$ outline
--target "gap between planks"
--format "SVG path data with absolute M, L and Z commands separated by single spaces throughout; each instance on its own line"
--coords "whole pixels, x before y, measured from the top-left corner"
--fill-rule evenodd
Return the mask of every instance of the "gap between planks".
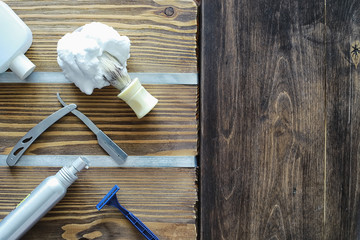
M 85 157 L 89 160 L 91 167 L 127 167 L 150 168 L 165 168 L 170 167 L 193 168 L 197 167 L 197 163 L 196 156 L 129 156 L 125 162 L 126 163 L 119 164 L 109 156 L 93 155 L 23 155 L 20 159 L 16 166 L 25 166 L 58 167 L 62 167 L 66 165 L 70 165 L 74 161 L 80 156 Z M 6 161 L 7 155 L 2 154 L 0 157 L 0 166 L 7 166 Z
M 144 84 L 175 84 L 198 85 L 198 73 L 130 73 L 130 78 L 138 78 Z M 0 75 L 0 83 L 72 83 L 68 80 L 67 80 L 62 72 L 33 72 L 27 79 L 23 80 L 19 79 L 14 73 L 10 72 L 6 72 L 1 74 Z

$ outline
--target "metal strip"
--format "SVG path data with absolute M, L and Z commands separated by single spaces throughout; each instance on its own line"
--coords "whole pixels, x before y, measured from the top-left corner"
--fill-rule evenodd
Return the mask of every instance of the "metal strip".
M 131 79 L 136 77 L 140 79 L 141 83 L 146 84 L 175 84 L 198 85 L 198 73 L 130 73 Z M 19 79 L 14 73 L 10 72 L 0 73 L 0 83 L 72 83 L 68 80 L 67 80 L 62 72 L 33 72 L 27 79 L 23 80 Z
M 124 164 L 119 164 L 109 156 L 89 155 L 80 155 L 87 158 L 90 162 L 90 167 L 135 167 L 148 168 L 181 167 L 187 167 L 192 168 L 197 167 L 197 162 L 195 156 L 129 156 Z M 15 166 L 32 166 L 55 167 L 62 167 L 66 165 L 69 165 L 79 157 L 78 155 L 23 155 Z M 7 155 L 0 155 L 0 166 L 7 166 L 6 161 Z

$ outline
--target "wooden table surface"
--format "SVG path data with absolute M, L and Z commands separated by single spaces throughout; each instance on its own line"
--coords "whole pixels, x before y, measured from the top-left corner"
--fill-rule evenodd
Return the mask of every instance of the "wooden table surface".
M 82 95 L 72 84 L 58 83 L 0 83 L 0 156 L 6 156 L 18 139 L 43 118 L 60 107 L 54 93 L 60 91 L 67 102 L 72 102 L 132 156 L 164 157 L 177 161 L 175 157 L 199 155 L 200 178 L 195 167 L 146 168 L 142 167 L 95 167 L 83 172 L 64 199 L 27 233 L 24 239 L 143 239 L 121 214 L 109 208 L 99 213 L 94 207 L 115 183 L 122 187 L 118 195 L 121 202 L 138 216 L 162 239 L 251 239 L 359 239 L 359 151 L 360 87 L 359 83 L 360 41 L 360 4 L 355 0 L 344 1 L 332 0 L 253 0 L 203 1 L 198 11 L 198 0 L 158 1 L 110 1 L 6 1 L 33 30 L 34 42 L 27 55 L 37 66 L 37 72 L 60 72 L 56 59 L 56 43 L 61 36 L 88 22 L 100 21 L 112 26 L 121 34 L 128 35 L 132 41 L 132 50 L 129 65 L 129 72 L 197 74 L 199 66 L 201 79 L 198 103 L 198 86 L 186 81 L 181 84 L 158 83 L 145 85 L 159 100 L 159 104 L 145 119 L 137 120 L 128 107 L 115 97 L 116 91 L 110 87 L 97 91 L 91 96 Z M 26 153 L 29 159 L 44 156 L 73 156 L 82 154 L 106 158 L 105 154 L 90 131 L 70 114 L 50 128 Z M 1 165 L 0 218 L 4 217 L 45 177 L 56 172 L 58 167 L 22 165 L 12 169 Z
M 198 5 L 193 0 L 165 1 L 158 0 L 128 1 L 18 1 L 7 0 L 5 1 L 33 31 L 33 43 L 26 56 L 37 66 L 35 72 L 47 74 L 50 78 L 44 82 L 36 82 L 37 75 L 33 75 L 33 82 L 0 82 L 0 158 L 2 162 L 0 168 L 0 220 L 4 217 L 46 177 L 55 174 L 59 169 L 56 156 L 66 159 L 80 155 L 98 157 L 97 167 L 92 167 L 79 173 L 79 178 L 70 188 L 64 199 L 32 228 L 22 239 L 144 239 L 117 209 L 109 207 L 99 212 L 94 207 L 116 183 L 121 188 L 117 195 L 120 202 L 137 216 L 161 239 L 196 239 L 197 233 L 196 222 L 198 197 L 197 192 L 197 167 L 176 167 L 178 157 L 195 159 L 197 155 L 198 137 L 198 86 L 189 79 L 177 84 L 170 84 L 166 82 L 167 73 L 184 74 L 197 74 L 198 62 L 197 57 Z M 113 27 L 122 35 L 127 35 L 131 41 L 131 56 L 128 62 L 128 72 L 133 73 L 151 73 L 163 76 L 153 84 L 144 84 L 145 88 L 159 100 L 158 105 L 144 119 L 139 119 L 125 103 L 116 97 L 118 93 L 116 89 L 109 87 L 98 89 L 90 96 L 85 95 L 71 83 L 52 82 L 51 76 L 59 76 L 61 72 L 56 60 L 57 55 L 56 50 L 57 41 L 65 34 L 93 21 L 98 21 Z M 77 104 L 79 110 L 89 117 L 92 121 L 131 156 L 151 161 L 147 167 L 101 167 L 101 161 L 108 157 L 98 144 L 94 135 L 80 120 L 70 114 L 61 119 L 40 136 L 25 153 L 27 158 L 11 169 L 5 165 L 5 159 L 19 139 L 40 121 L 61 107 L 56 98 L 56 92 L 60 92 L 64 102 Z M 170 163 L 170 167 L 157 167 L 157 159 L 167 159 Z M 39 164 L 35 160 L 45 155 L 48 165 Z
M 359 221 L 360 177 L 359 153 L 360 139 L 359 129 L 360 123 L 360 86 L 359 69 L 360 6 L 359 1 L 317 0 L 231 0 L 227 1 L 202 1 L 200 109 L 201 134 L 200 139 L 200 167 L 201 239 L 242 239 L 246 240 L 265 239 L 360 239 Z

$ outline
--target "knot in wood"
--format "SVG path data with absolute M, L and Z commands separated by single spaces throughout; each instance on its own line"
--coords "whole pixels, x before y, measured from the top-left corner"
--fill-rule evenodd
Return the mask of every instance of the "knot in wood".
M 166 16 L 170 16 L 169 17 L 174 15 L 175 10 L 174 9 L 173 7 L 169 7 L 165 8 L 164 12 Z

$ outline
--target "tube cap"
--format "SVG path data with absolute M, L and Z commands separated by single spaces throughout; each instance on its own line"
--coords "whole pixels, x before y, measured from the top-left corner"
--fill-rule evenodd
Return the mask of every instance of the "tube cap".
M 79 172 L 83 169 L 89 167 L 89 161 L 84 157 L 79 157 L 69 166 L 65 166 L 59 170 L 59 171 L 56 175 L 59 180 L 67 187 L 69 187 L 72 183 L 78 179 L 77 174 Z
M 89 167 L 89 161 L 84 157 L 80 157 L 76 159 L 72 164 L 72 165 L 79 173 L 82 169 L 86 168 L 87 170 Z
M 138 78 L 135 78 L 119 95 L 118 93 L 118 97 L 126 102 L 133 110 L 139 119 L 143 117 L 153 109 L 156 104 L 157 104 L 158 100 L 149 93 L 141 84 Z
M 32 73 L 35 68 L 35 65 L 23 54 L 21 54 L 16 57 L 15 57 L 11 63 L 9 68 L 22 80 L 23 80 Z

